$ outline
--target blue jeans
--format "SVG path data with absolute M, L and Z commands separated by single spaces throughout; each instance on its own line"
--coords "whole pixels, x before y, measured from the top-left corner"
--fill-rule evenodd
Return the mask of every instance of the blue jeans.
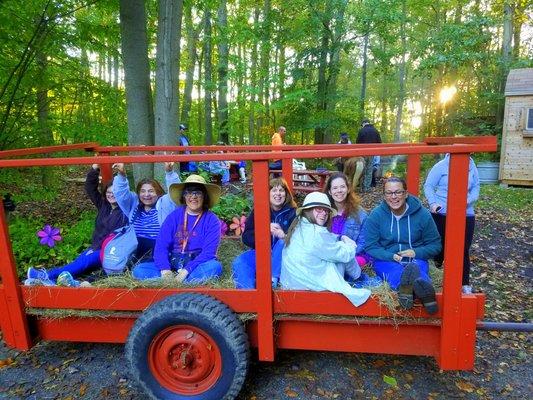
M 232 265 L 234 282 L 237 289 L 256 289 L 256 250 L 254 249 L 245 252 L 240 255 L 234 260 Z M 276 286 L 280 276 L 282 259 L 282 251 L 284 247 L 284 240 L 278 240 L 274 245 L 271 252 L 271 269 L 273 286 Z
M 373 266 L 375 273 L 383 279 L 383 280 L 388 282 L 392 289 L 397 290 L 400 284 L 400 280 L 402 272 L 403 272 L 404 264 L 394 261 L 374 260 Z M 431 283 L 431 280 L 429 276 L 429 266 L 427 260 L 417 259 L 413 259 L 412 262 L 419 266 L 420 272 L 420 278 L 426 281 Z
M 84 273 L 87 273 L 99 268 L 101 268 L 100 253 L 100 249 L 96 250 L 88 249 L 82 253 L 75 259 L 72 262 L 61 267 L 57 267 L 47 271 L 48 273 L 49 279 L 55 282 L 60 273 L 67 271 L 74 277 L 76 277 Z
M 222 274 L 222 264 L 217 260 L 210 260 L 198 265 L 193 271 L 192 270 L 184 281 L 184 283 L 201 283 L 210 279 L 219 278 Z M 143 262 L 138 264 L 133 268 L 132 273 L 133 277 L 140 280 L 149 279 L 161 278 L 161 271 L 155 264 L 155 262 L 152 261 L 148 262 Z

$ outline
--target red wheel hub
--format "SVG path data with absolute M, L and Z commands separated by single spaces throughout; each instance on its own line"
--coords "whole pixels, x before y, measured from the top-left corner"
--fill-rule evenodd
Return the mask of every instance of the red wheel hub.
M 152 341 L 148 350 L 148 359 L 149 367 L 154 376 L 162 386 L 171 391 L 181 394 L 194 395 L 203 393 L 216 383 L 221 374 L 222 364 L 220 351 L 216 343 L 211 336 L 201 329 L 188 325 L 175 325 L 167 328 L 156 335 Z

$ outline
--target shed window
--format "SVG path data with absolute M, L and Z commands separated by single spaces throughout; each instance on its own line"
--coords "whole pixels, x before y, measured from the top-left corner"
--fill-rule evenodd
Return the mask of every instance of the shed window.
M 533 131 L 533 108 L 529 108 L 528 110 L 527 117 L 526 130 L 529 131 Z

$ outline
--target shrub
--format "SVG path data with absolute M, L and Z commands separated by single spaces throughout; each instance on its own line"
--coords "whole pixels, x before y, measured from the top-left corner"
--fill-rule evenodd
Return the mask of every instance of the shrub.
M 43 228 L 46 222 L 41 219 L 31 219 L 19 217 L 12 220 L 9 225 L 11 243 L 19 275 L 23 276 L 28 267 L 33 266 L 41 266 L 50 267 L 63 265 L 71 261 L 75 258 L 84 250 L 90 246 L 94 226 L 95 212 L 85 212 L 80 215 L 80 219 L 72 225 L 66 226 L 57 225 L 61 230 L 62 241 L 56 242 L 55 247 L 49 248 L 48 246 L 40 244 L 36 233 Z

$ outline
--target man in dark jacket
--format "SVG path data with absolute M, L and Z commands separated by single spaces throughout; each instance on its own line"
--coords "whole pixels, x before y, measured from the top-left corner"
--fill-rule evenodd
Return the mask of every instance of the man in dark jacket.
M 359 131 L 356 141 L 357 144 L 364 143 L 382 143 L 380 135 L 376 128 L 370 122 L 368 119 L 363 119 L 362 123 L 362 127 Z M 370 191 L 372 181 L 373 165 L 373 156 L 365 156 L 365 165 L 363 175 L 362 188 L 362 192 L 366 192 Z

